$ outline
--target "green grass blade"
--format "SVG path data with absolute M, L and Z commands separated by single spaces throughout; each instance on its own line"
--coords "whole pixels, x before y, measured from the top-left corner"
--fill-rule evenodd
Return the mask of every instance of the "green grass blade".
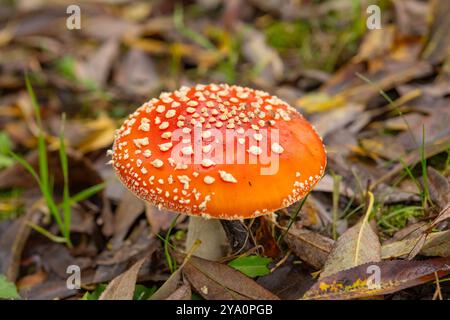
M 403 167 L 407 175 L 414 183 L 417 186 L 419 193 L 422 193 L 422 187 L 419 182 L 416 178 L 412 172 L 410 167 L 407 164 L 401 157 L 399 160 Z
M 42 194 L 43 194 L 45 200 L 50 212 L 54 217 L 60 228 L 62 227 L 62 223 L 60 215 L 55 203 L 48 189 L 43 185 L 42 181 L 34 169 L 25 159 L 18 155 L 13 152 L 10 152 L 11 156 L 29 172 L 34 178 L 37 182 Z
M 12 151 L 9 152 L 9 153 L 14 160 L 15 160 L 27 170 L 33 177 L 37 182 L 42 192 L 42 186 L 41 181 L 37 173 L 34 169 L 24 158 L 17 154 Z
M 289 231 L 296 219 L 306 201 L 309 195 L 309 192 L 301 201 L 301 202 L 297 210 L 294 214 L 295 215 L 291 216 L 287 227 L 282 234 L 278 237 L 277 242 L 277 243 L 281 243 L 281 242 Z
M 170 241 L 170 236 L 174 227 L 175 227 L 177 221 L 180 216 L 180 214 L 176 214 L 178 215 L 173 219 L 164 239 L 164 251 L 169 268 L 172 274 L 176 269 L 176 263 L 172 258 L 169 251 Z
M 60 237 L 55 235 L 38 225 L 30 221 L 26 221 L 27 226 L 28 225 L 36 231 L 44 236 L 48 238 L 52 241 L 58 243 L 67 243 L 67 239 L 64 237 Z
M 39 131 L 38 136 L 39 176 L 41 191 L 43 194 L 47 205 L 51 213 L 56 221 L 61 232 L 64 233 L 65 227 L 62 220 L 58 209 L 53 199 L 52 191 L 51 190 L 49 180 L 48 163 L 46 146 L 41 117 L 40 111 L 40 107 L 28 76 L 26 73 L 25 77 L 25 81 L 28 93 L 30 97 L 35 113 L 36 120 Z
M 48 162 L 47 158 L 47 154 L 45 142 L 45 135 L 44 137 L 42 122 L 40 112 L 40 107 L 36 98 L 35 93 L 29 79 L 28 75 L 25 75 L 25 80 L 28 93 L 31 99 L 31 102 L 35 112 L 35 116 L 37 124 L 39 130 L 38 137 L 39 168 L 40 178 L 44 188 L 48 189 L 49 185 Z
M 89 198 L 100 191 L 106 187 L 106 183 L 101 183 L 96 185 L 89 187 L 82 191 L 76 194 L 70 198 L 70 205 L 77 203 Z
M 63 199 L 62 203 L 63 217 L 64 228 L 63 233 L 66 239 L 69 246 L 71 245 L 70 236 L 71 214 L 69 184 L 68 163 L 68 159 L 66 150 L 64 133 L 65 117 L 64 113 L 62 117 L 62 122 L 59 139 L 60 146 L 59 149 L 59 154 L 61 166 L 63 174 L 64 185 L 63 188 Z

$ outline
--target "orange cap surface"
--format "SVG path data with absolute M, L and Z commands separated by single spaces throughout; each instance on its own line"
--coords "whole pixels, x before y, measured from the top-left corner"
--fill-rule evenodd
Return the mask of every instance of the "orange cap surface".
M 321 139 L 312 126 L 303 116 L 281 99 L 262 91 L 236 86 L 209 84 L 189 88 L 185 86 L 174 92 L 164 93 L 141 106 L 127 119 L 117 133 L 112 152 L 112 163 L 122 183 L 139 197 L 162 208 L 186 214 L 223 219 L 234 219 L 251 218 L 286 207 L 302 198 L 320 180 L 326 165 L 326 153 Z

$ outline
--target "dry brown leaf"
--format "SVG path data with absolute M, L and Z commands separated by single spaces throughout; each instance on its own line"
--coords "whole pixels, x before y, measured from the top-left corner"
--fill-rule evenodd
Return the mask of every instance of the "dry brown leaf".
M 298 258 L 291 254 L 284 262 L 269 274 L 264 276 L 259 277 L 256 282 L 283 300 L 293 300 L 304 294 L 315 282 L 313 279 L 311 268 L 307 265 L 298 263 Z
M 443 61 L 448 56 L 450 45 L 450 37 L 448 37 L 448 31 L 450 28 L 450 19 L 448 19 L 448 13 L 450 9 L 450 3 L 447 1 L 432 0 L 431 3 L 431 20 L 432 22 L 427 43 L 421 56 L 435 65 Z
M 145 203 L 145 214 L 148 222 L 151 228 L 152 234 L 157 234 L 162 231 L 167 231 L 169 228 L 173 220 L 176 216 L 176 213 L 162 209 L 161 210 L 149 203 Z M 182 221 L 182 217 L 180 217 L 178 221 Z
M 323 138 L 337 130 L 342 128 L 346 126 L 355 120 L 360 114 L 364 110 L 364 106 L 359 104 L 354 104 L 350 103 L 338 109 L 331 110 L 328 112 L 319 114 L 310 121 L 314 124 L 316 129 Z
M 382 29 L 371 30 L 371 32 L 367 32 L 359 48 L 358 53 L 352 60 L 355 63 L 372 59 L 375 57 L 379 57 L 389 52 L 393 43 L 395 35 L 395 28 L 393 25 L 389 25 Z
M 111 281 L 101 295 L 99 300 L 132 300 L 134 295 L 135 287 L 139 271 L 146 259 L 145 257 L 137 262 L 129 269 Z
M 182 268 L 180 268 L 171 274 L 171 275 L 157 291 L 151 296 L 149 300 L 162 300 L 166 299 L 176 292 L 177 288 L 178 287 L 181 280 L 181 272 Z
M 120 245 L 128 232 L 130 228 L 139 216 L 143 213 L 145 205 L 144 201 L 136 197 L 134 194 L 127 190 L 123 196 L 115 212 L 114 219 L 114 236 L 111 242 L 115 248 Z
M 438 208 L 438 210 L 442 210 L 450 201 L 450 184 L 449 180 L 435 169 L 431 167 L 427 167 L 428 179 L 428 184 L 430 196 L 432 201 Z
M 370 224 L 366 220 L 362 219 L 360 222 L 346 231 L 339 237 L 326 261 L 320 276 L 321 279 L 338 272 L 347 269 L 369 262 L 376 262 L 381 260 L 381 246 L 377 235 L 373 230 Z
M 266 43 L 265 35 L 256 29 L 251 28 L 247 26 L 245 27 L 241 26 L 242 37 L 244 38 L 242 52 L 246 59 L 252 63 L 256 67 L 261 68 L 261 73 L 259 78 L 257 80 L 266 85 L 270 85 L 281 79 L 284 69 L 284 65 L 277 51 Z
M 346 299 L 351 299 L 388 294 L 407 288 L 428 282 L 429 281 L 435 279 L 435 272 L 440 277 L 444 276 L 450 273 L 450 258 L 438 258 L 434 259 L 421 261 L 407 261 L 403 260 L 385 261 L 374 263 L 368 263 L 321 279 L 304 294 L 303 299 L 337 300 Z M 377 284 L 374 270 L 378 268 L 381 282 Z
M 94 82 L 97 86 L 103 87 L 106 83 L 113 63 L 119 53 L 119 41 L 115 38 L 111 38 L 104 43 L 89 59 L 86 64 L 82 65 L 78 70 L 79 72 L 78 77 L 86 81 L 90 81 Z
M 169 296 L 168 296 L 166 300 L 190 300 L 192 299 L 192 295 L 191 288 L 189 283 L 186 283 L 181 286 Z
M 267 300 L 278 300 L 278 297 L 274 295 L 240 272 L 224 264 L 219 263 L 206 260 L 196 257 L 192 257 L 186 264 L 183 269 L 183 273 L 196 291 L 204 298 L 208 300 L 227 300 L 244 299 Z
M 304 261 L 308 263 L 315 268 L 319 269 L 323 267 L 327 258 L 332 250 L 334 244 L 333 240 L 314 232 L 304 229 L 295 229 L 291 228 L 285 238 L 285 241 L 294 254 Z
M 417 247 L 419 247 L 419 254 L 427 256 L 437 256 L 446 257 L 450 256 L 450 230 L 431 233 L 410 239 L 403 240 L 383 245 L 381 249 L 382 255 L 382 259 L 389 259 L 403 257 L 408 255 Z M 426 239 L 422 245 L 420 243 L 422 238 Z
M 155 69 L 155 66 L 149 55 L 138 49 L 131 49 L 125 57 L 123 62 L 117 71 L 115 76 L 115 80 L 118 85 L 127 91 L 132 94 L 147 95 L 154 90 L 158 88 L 160 81 L 159 77 Z
M 450 201 L 449 204 L 448 202 L 444 208 L 443 208 L 434 221 L 433 221 L 431 226 L 434 227 L 438 225 L 440 223 L 448 219 L 450 219 Z
M 15 281 L 19 275 L 20 261 L 23 250 L 31 232 L 31 228 L 27 222 L 30 221 L 37 224 L 42 214 L 39 210 L 36 209 L 37 206 L 32 206 L 23 217 L 16 220 L 9 225 L 6 231 L 0 235 L 0 273 L 4 274 L 9 281 Z

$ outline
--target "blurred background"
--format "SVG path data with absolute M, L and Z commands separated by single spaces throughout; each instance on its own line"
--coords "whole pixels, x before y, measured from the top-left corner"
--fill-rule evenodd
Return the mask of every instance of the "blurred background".
M 450 2 L 411 0 L 348 1 L 302 0 L 251 0 L 143 1 L 109 0 L 80 1 L 0 0 L 0 273 L 16 285 L 23 297 L 44 299 L 80 297 L 106 283 L 125 270 L 141 256 L 153 255 L 139 276 L 141 295 L 148 297 L 170 274 L 159 234 L 166 235 L 175 214 L 156 210 L 130 195 L 115 178 L 105 151 L 112 145 L 115 130 L 127 116 L 143 103 L 162 92 L 200 83 L 228 83 L 262 89 L 287 101 L 311 120 L 324 139 L 329 158 L 327 174 L 309 198 L 293 225 L 293 230 L 307 228 L 335 240 L 363 214 L 364 200 L 360 195 L 370 186 L 376 197 L 373 215 L 381 243 L 401 239 L 407 227 L 434 218 L 449 202 L 450 146 L 450 35 Z M 48 153 L 48 184 L 57 205 L 64 201 L 65 171 L 61 164 L 61 140 L 65 144 L 70 194 L 79 196 L 70 202 L 71 223 L 65 229 L 55 223 L 42 189 L 11 151 L 37 170 L 42 160 L 38 137 L 43 137 Z M 282 298 L 300 297 L 314 282 L 309 269 L 294 263 L 300 258 L 290 257 L 283 273 L 259 278 L 258 283 Z M 71 263 L 81 266 L 83 274 L 83 291 L 71 290 L 65 286 L 66 266 Z M 290 248 L 295 254 L 299 239 L 292 239 L 270 254 L 277 262 Z M 435 288 L 431 285 L 416 292 L 398 292 L 397 298 L 432 297 Z M 175 243 L 183 241 L 187 220 L 180 218 L 169 239 Z M 37 116 L 30 89 L 25 84 L 26 73 L 39 106 L 42 124 Z M 280 223 L 287 220 L 292 209 L 279 213 Z M 69 232 L 71 236 L 71 246 L 64 240 Z M 309 261 L 315 271 L 322 265 Z M 380 10 L 368 10 L 370 4 Z

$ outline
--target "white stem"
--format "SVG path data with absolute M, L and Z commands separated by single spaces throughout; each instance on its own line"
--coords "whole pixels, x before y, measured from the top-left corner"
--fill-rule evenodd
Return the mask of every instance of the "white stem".
M 219 220 L 213 219 L 207 219 L 200 217 L 190 216 L 189 221 L 186 243 L 186 251 L 190 250 L 197 239 L 201 241 L 199 248 L 195 250 L 194 255 L 198 257 L 213 261 L 216 261 L 226 255 L 228 247 L 226 235 Z

